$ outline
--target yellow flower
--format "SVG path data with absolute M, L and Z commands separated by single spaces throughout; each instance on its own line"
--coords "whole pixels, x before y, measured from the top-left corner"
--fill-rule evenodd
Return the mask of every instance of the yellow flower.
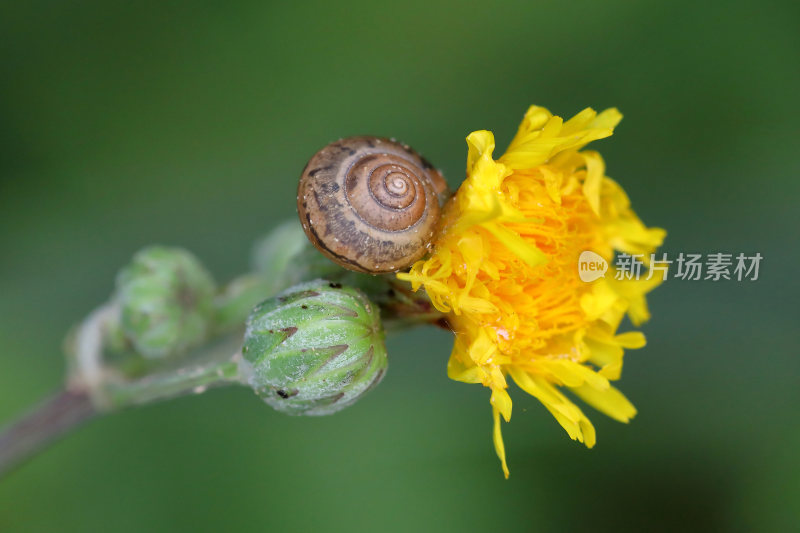
M 414 290 L 423 287 L 438 310 L 445 312 L 456 337 L 447 370 L 451 379 L 490 387 L 494 421 L 494 443 L 506 477 L 508 473 L 500 427 L 500 416 L 509 421 L 513 404 L 507 391 L 509 375 L 520 388 L 540 400 L 572 438 L 593 447 L 596 433 L 589 419 L 558 387 L 565 387 L 589 405 L 617 420 L 626 422 L 636 414 L 634 406 L 608 381 L 620 378 L 624 348 L 640 348 L 646 343 L 642 332 L 616 333 L 626 312 L 635 326 L 650 318 L 644 295 L 658 284 L 657 277 L 615 281 L 613 265 L 604 277 L 588 284 L 579 280 L 577 259 L 583 250 L 593 251 L 612 264 L 614 252 L 649 255 L 663 242 L 664 230 L 645 227 L 631 209 L 626 195 L 618 184 L 606 176 L 604 162 L 597 152 L 580 150 L 589 142 L 610 136 L 622 115 L 614 108 L 599 114 L 588 108 L 566 122 L 542 107 L 531 106 L 505 154 L 495 161 L 492 156 L 495 145 L 491 131 L 475 131 L 468 136 L 467 178 L 446 206 L 432 254 L 397 277 L 411 282 Z

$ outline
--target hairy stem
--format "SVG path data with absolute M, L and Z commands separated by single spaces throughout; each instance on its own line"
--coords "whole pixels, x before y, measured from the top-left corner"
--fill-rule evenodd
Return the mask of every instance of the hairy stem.
M 169 372 L 148 376 L 135 381 L 121 384 L 112 384 L 105 387 L 104 394 L 109 398 L 111 411 L 123 408 L 157 401 L 161 401 L 191 393 L 200 393 L 211 387 L 238 382 L 238 367 L 235 359 L 219 363 L 215 362 L 204 365 L 179 369 Z
M 44 401 L 30 412 L 0 431 L 0 478 L 47 445 L 98 414 L 87 393 L 82 391 L 64 390 Z

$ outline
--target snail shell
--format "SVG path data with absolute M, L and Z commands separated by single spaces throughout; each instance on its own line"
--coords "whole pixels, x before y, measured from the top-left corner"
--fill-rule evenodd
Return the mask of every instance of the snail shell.
M 441 174 L 408 146 L 383 138 L 362 136 L 343 139 L 330 144 L 313 156 L 302 173 L 298 189 L 298 211 L 304 230 L 310 241 L 330 259 L 348 269 L 369 273 L 393 272 L 406 268 L 424 255 L 430 246 L 440 215 L 439 198 L 446 194 L 447 185 Z

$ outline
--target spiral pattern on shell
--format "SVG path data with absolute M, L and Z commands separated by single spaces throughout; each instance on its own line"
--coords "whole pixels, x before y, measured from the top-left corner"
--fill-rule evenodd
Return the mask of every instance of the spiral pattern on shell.
M 311 242 L 332 260 L 351 270 L 372 273 L 392 272 L 404 269 L 423 256 L 429 247 L 440 216 L 439 198 L 446 194 L 447 186 L 441 174 L 408 146 L 387 139 L 372 137 L 353 137 L 331 143 L 312 157 L 301 176 L 298 191 L 298 212 L 305 231 Z

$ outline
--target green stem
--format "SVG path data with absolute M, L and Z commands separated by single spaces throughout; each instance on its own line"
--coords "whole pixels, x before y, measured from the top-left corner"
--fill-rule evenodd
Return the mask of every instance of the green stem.
M 55 440 L 98 414 L 88 394 L 83 391 L 64 390 L 43 402 L 30 412 L 0 431 L 0 478 Z
M 108 410 L 116 410 L 122 408 L 171 398 L 192 393 L 200 394 L 209 388 L 238 382 L 238 366 L 236 360 L 229 360 L 221 363 L 217 362 L 201 366 L 183 368 L 177 370 L 149 376 L 132 382 L 116 383 L 111 383 L 105 386 L 103 392 L 104 399 L 109 403 Z
M 97 406 L 88 392 L 84 390 L 64 390 L 47 400 L 17 421 L 0 430 L 0 478 L 50 443 L 92 418 L 106 412 L 113 412 L 124 408 L 193 393 L 200 393 L 209 388 L 239 382 L 237 357 L 233 357 L 223 362 L 215 362 L 161 373 L 133 381 L 108 383 L 101 390 L 102 407 Z

